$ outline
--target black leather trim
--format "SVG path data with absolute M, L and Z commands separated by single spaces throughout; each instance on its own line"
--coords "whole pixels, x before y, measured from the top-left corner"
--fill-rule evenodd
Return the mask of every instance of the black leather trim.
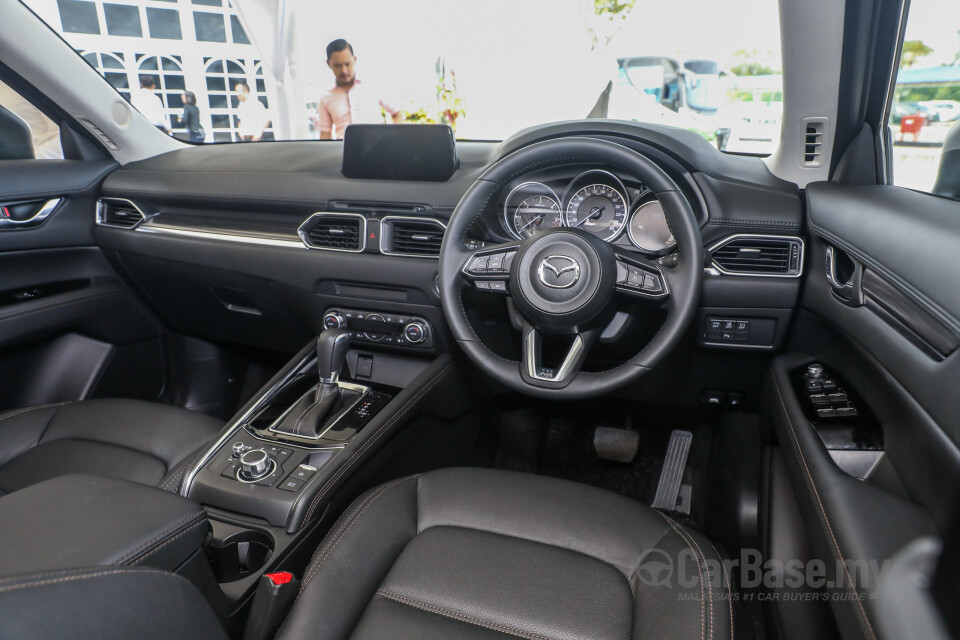
M 387 637 L 405 639 L 439 635 L 473 638 L 521 637 L 530 640 L 572 640 L 576 638 L 698 638 L 708 640 L 732 638 L 734 621 L 729 579 L 712 544 L 663 515 L 629 499 L 586 486 L 550 478 L 486 469 L 446 469 L 394 480 L 359 497 L 330 530 L 305 572 L 300 595 L 277 637 L 284 640 L 318 636 L 329 639 Z M 646 580 L 646 562 L 670 557 L 677 568 L 682 555 L 694 580 L 655 586 Z
M 206 514 L 198 504 L 161 490 L 128 481 L 87 475 L 64 475 L 26 488 L 4 497 L 0 504 L 0 519 L 4 524 L 0 534 L 0 546 L 3 550 L 3 560 L 0 564 L 0 576 L 12 576 L 29 572 L 113 564 L 144 565 L 174 571 L 201 547 L 209 529 Z
M 213 612 L 196 588 L 187 580 L 175 574 L 151 569 L 111 567 L 107 568 L 84 568 L 56 572 L 38 573 L 0 580 L 0 640 L 60 640 L 64 638 L 98 638 L 102 640 L 127 640 L 134 637 L 144 640 L 169 640 L 179 638 L 203 638 L 207 640 L 226 640 L 227 636 Z

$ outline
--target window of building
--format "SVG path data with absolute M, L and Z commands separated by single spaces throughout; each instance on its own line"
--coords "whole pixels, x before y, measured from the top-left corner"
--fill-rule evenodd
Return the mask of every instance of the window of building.
M 135 6 L 106 3 L 104 3 L 103 8 L 107 31 L 109 35 L 136 37 L 142 37 L 143 34 L 141 26 L 139 8 Z
M 211 42 L 226 42 L 226 34 L 224 18 L 224 14 L 195 11 L 193 15 L 197 40 Z
M 34 157 L 40 159 L 62 159 L 63 155 L 58 126 L 36 107 L 7 85 L 0 81 L 0 105 L 17 115 L 30 127 L 34 150 Z
M 148 7 L 146 11 L 150 35 L 152 38 L 163 39 L 182 40 L 182 35 L 179 12 L 172 9 L 167 9 Z
M 233 60 L 209 60 L 206 67 L 206 77 L 208 104 L 210 112 L 214 142 L 229 142 L 235 140 L 238 127 L 238 120 L 236 116 L 236 109 L 239 103 L 233 89 L 237 82 L 248 82 L 247 75 L 241 63 Z
M 124 64 L 124 53 L 116 53 L 86 52 L 82 55 L 86 61 L 105 77 L 110 84 L 119 91 L 124 98 L 130 100 L 130 88 L 129 79 Z
M 250 44 L 250 41 L 241 24 L 239 18 L 235 15 L 231 15 L 230 19 L 233 42 L 240 44 Z
M 83 0 L 58 0 L 58 7 L 63 31 L 69 33 L 100 34 L 100 29 L 96 6 L 93 1 Z

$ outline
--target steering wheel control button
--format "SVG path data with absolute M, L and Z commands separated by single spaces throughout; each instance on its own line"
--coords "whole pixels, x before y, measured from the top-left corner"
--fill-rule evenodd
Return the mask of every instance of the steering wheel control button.
M 484 274 L 487 272 L 489 260 L 487 256 L 481 256 L 474 258 L 469 267 L 469 271 L 472 273 Z

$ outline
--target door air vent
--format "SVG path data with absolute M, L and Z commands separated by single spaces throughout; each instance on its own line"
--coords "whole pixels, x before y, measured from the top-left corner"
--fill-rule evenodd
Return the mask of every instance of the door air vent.
M 805 167 L 819 167 L 824 165 L 825 158 L 824 153 L 824 145 L 826 141 L 826 132 L 828 119 L 824 117 L 808 117 L 801 120 L 801 126 L 803 131 L 802 148 L 802 165 Z
M 724 239 L 710 249 L 713 267 L 722 274 L 782 277 L 798 277 L 802 271 L 803 255 L 803 241 L 798 237 L 739 234 Z
M 382 253 L 389 255 L 432 258 L 439 256 L 441 244 L 446 227 L 440 221 L 430 218 L 421 218 L 388 216 L 381 219 L 381 227 L 380 248 Z
M 298 231 L 303 242 L 308 248 L 350 252 L 362 252 L 365 248 L 366 218 L 359 214 L 318 212 L 314 214 L 303 223 Z
M 96 221 L 98 225 L 126 229 L 132 229 L 138 226 L 145 218 L 143 212 L 131 201 L 118 198 L 102 198 L 97 201 Z

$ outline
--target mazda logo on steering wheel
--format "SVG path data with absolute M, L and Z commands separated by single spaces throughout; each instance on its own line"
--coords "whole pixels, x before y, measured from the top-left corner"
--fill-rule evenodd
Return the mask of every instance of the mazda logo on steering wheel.
M 572 286 L 580 279 L 580 264 L 574 259 L 568 256 L 560 255 L 550 255 L 541 260 L 537 269 L 538 278 L 541 283 L 550 288 L 567 288 Z

